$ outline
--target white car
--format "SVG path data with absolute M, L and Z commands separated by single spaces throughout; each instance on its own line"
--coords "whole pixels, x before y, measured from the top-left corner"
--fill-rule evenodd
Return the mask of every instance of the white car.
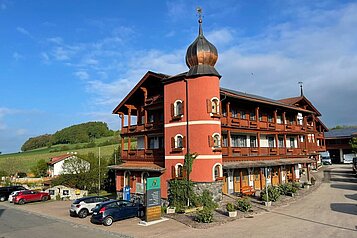
M 92 209 L 96 207 L 96 205 L 102 202 L 108 201 L 110 199 L 106 197 L 97 196 L 93 196 L 91 197 L 85 197 L 77 199 L 71 204 L 71 207 L 69 211 L 70 212 L 70 216 L 77 216 L 80 218 L 84 218 L 88 216 L 88 215 L 92 213 Z
M 11 204 L 13 201 L 13 197 L 18 193 L 23 191 L 27 191 L 25 190 L 21 190 L 17 191 L 14 191 L 9 195 L 8 200 Z

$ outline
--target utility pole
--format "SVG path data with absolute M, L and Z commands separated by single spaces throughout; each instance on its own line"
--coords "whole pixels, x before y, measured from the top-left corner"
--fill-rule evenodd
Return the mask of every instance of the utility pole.
M 99 163 L 98 172 L 98 196 L 100 195 L 101 183 L 101 179 L 100 176 L 101 178 L 100 174 L 101 170 L 101 165 L 100 161 L 101 163 L 100 159 L 101 160 L 100 148 L 99 146 L 98 159 L 98 165 Z
M 114 156 L 115 162 L 114 160 L 116 166 L 117 162 L 117 151 L 115 147 L 114 150 Z

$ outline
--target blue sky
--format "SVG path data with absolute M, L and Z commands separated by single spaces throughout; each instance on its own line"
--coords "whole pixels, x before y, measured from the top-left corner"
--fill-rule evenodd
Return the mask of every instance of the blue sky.
M 357 125 L 357 108 L 356 103 L 357 81 L 357 3 L 352 1 L 290 1 L 286 0 L 276 1 L 191 1 L 120 1 L 40 0 L 32 1 L 0 0 L 0 151 L 4 153 L 19 151 L 21 146 L 27 138 L 47 133 L 53 133 L 67 126 L 84 122 L 98 120 L 107 122 L 111 129 L 119 129 L 120 120 L 111 114 L 112 110 L 148 70 L 171 74 L 176 74 L 187 70 L 184 59 L 187 47 L 195 39 L 198 29 L 195 8 L 201 5 L 204 16 L 203 21 L 204 35 L 218 48 L 219 58 L 216 68 L 222 76 L 221 86 L 276 99 L 300 95 L 297 82 L 303 81 L 305 94 L 323 114 L 322 120 L 330 127 L 337 125 Z

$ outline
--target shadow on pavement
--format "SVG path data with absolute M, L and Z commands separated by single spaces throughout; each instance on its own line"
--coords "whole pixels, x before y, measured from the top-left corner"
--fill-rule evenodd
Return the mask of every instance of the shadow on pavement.
M 351 194 L 345 195 L 346 198 L 354 200 L 357 200 L 357 193 L 355 194 Z
M 329 179 L 331 180 L 329 181 L 339 182 L 352 183 L 356 181 L 356 179 L 354 178 L 338 178 L 334 177 Z
M 330 206 L 332 211 L 340 212 L 348 214 L 357 215 L 357 208 L 356 204 L 344 203 L 331 203 Z
M 3 213 L 5 210 L 6 209 L 0 209 L 0 217 L 1 217 Z
M 331 184 L 330 186 L 333 188 L 341 189 L 350 190 L 357 191 L 357 184 Z

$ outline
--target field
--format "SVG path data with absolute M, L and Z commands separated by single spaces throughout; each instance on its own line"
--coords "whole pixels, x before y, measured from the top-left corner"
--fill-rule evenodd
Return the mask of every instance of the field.
M 30 172 L 32 167 L 36 165 L 37 161 L 44 159 L 47 161 L 52 157 L 65 154 L 68 152 L 77 152 L 77 154 L 86 154 L 92 151 L 97 157 L 99 152 L 99 147 L 88 148 L 76 149 L 75 148 L 83 147 L 87 143 L 80 143 L 82 144 L 60 145 L 56 145 L 49 148 L 43 148 L 25 152 L 21 152 L 17 153 L 0 155 L 0 171 L 5 171 L 9 173 L 22 172 Z M 113 155 L 114 149 L 117 149 L 119 144 L 113 144 L 100 147 L 101 157 L 109 156 Z M 104 142 L 113 138 L 114 137 L 106 137 L 104 138 L 100 138 L 94 141 L 97 144 Z M 64 151 L 52 152 L 49 151 L 53 151 L 57 148 L 60 148 L 64 146 L 68 147 L 68 150 Z

